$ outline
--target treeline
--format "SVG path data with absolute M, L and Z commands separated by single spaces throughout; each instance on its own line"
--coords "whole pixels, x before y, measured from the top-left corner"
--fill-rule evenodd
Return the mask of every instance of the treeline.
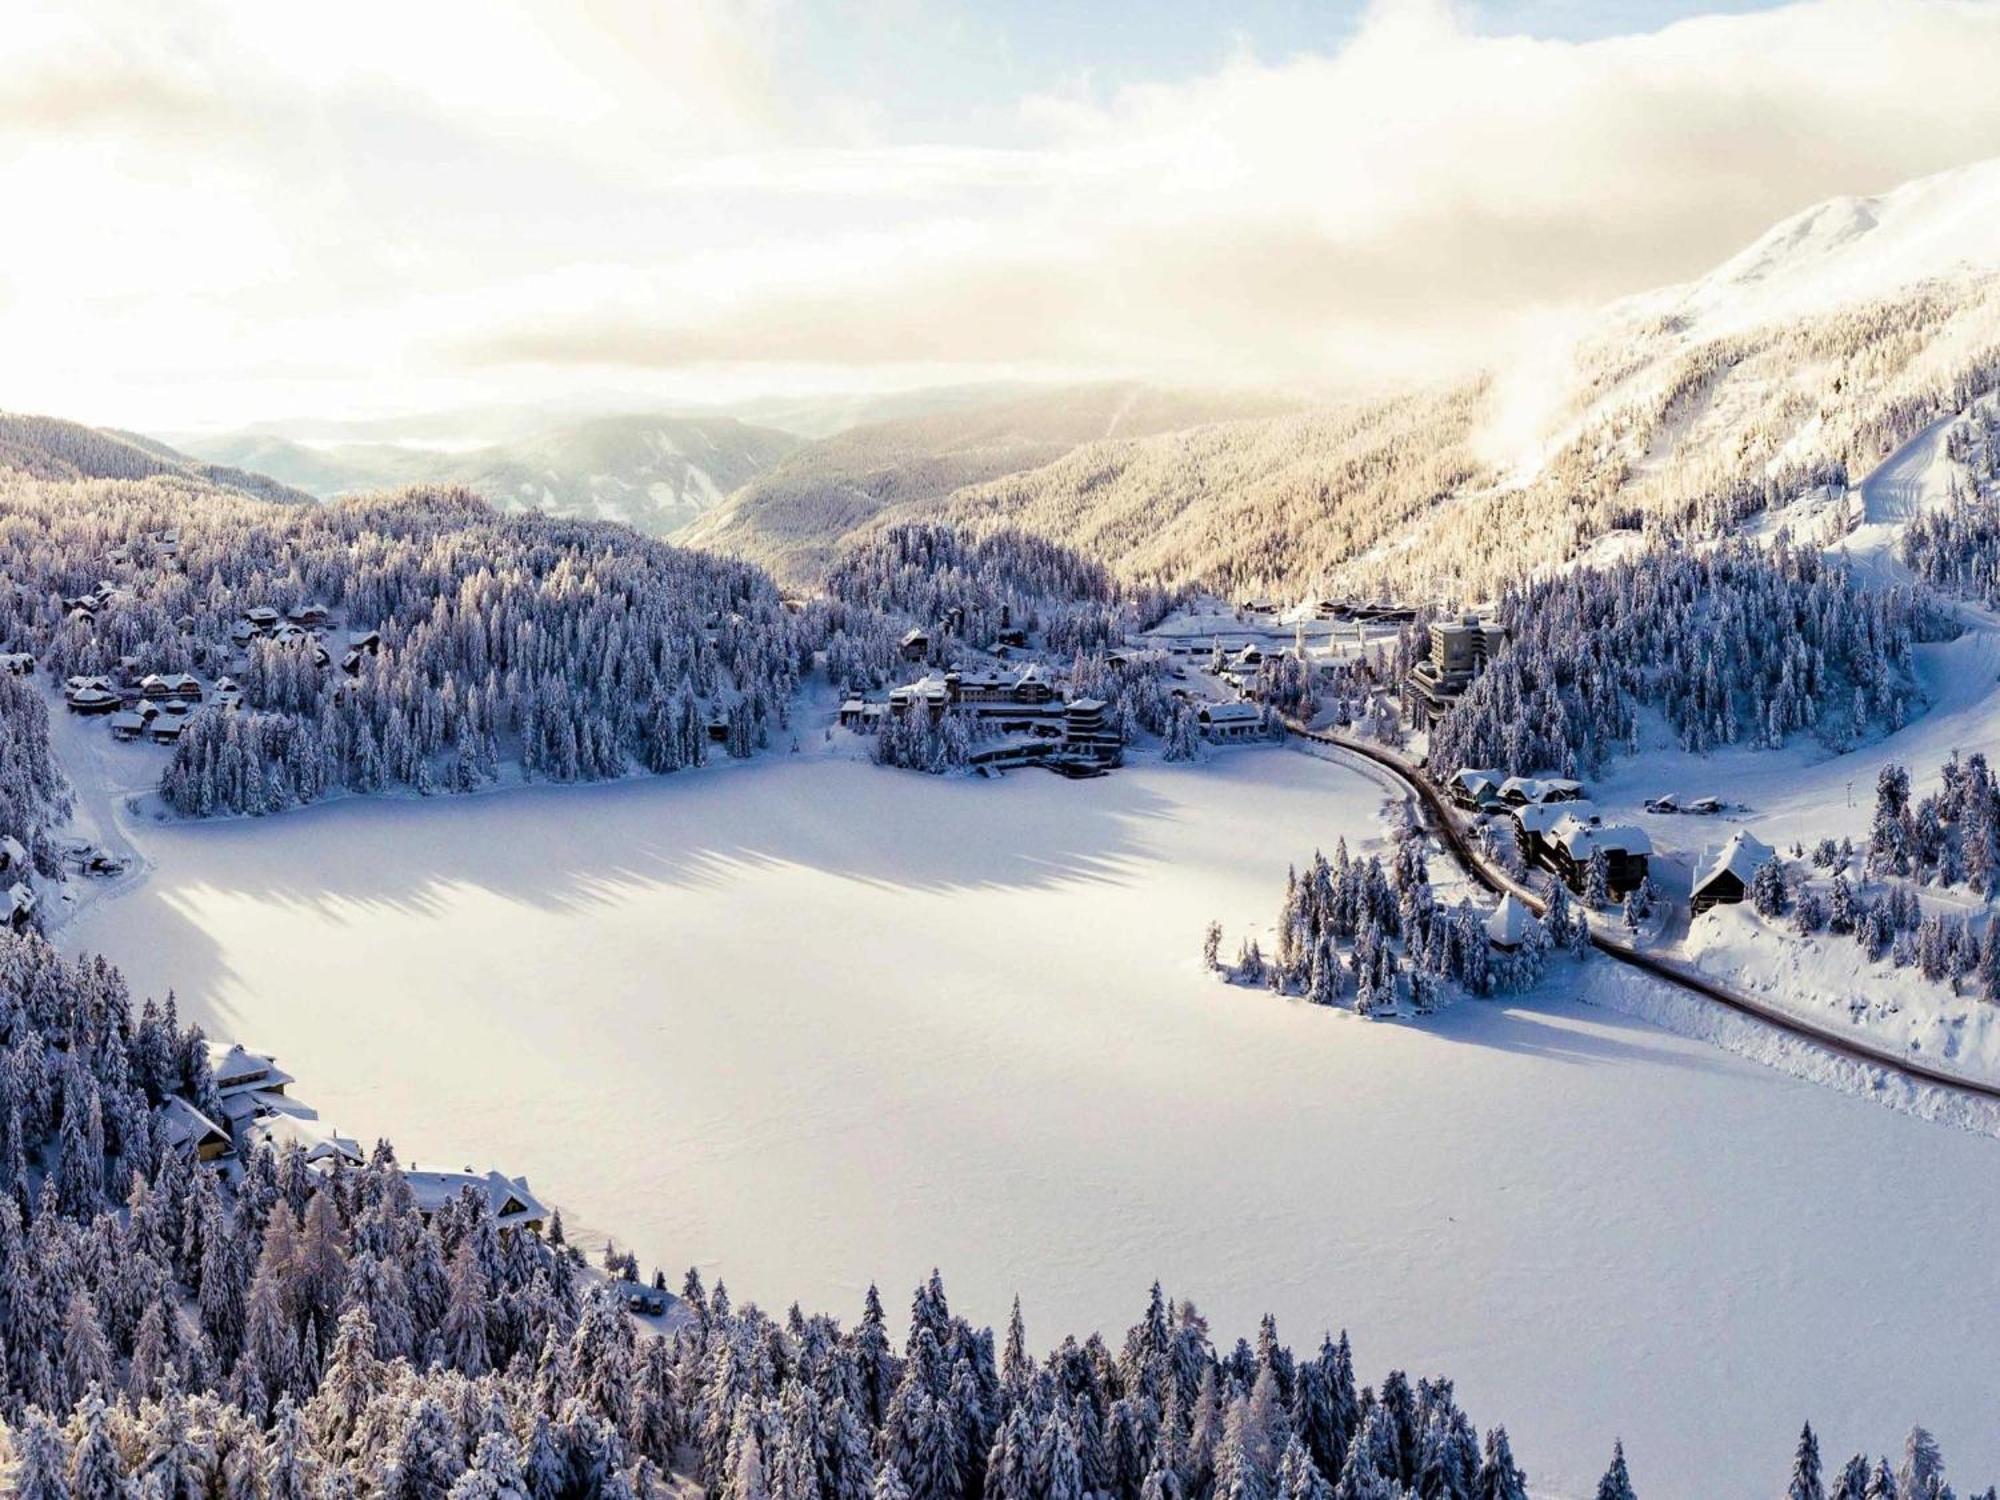
M 128 655 L 150 670 L 230 671 L 240 651 L 229 632 L 246 607 L 325 606 L 347 629 L 377 632 L 380 648 L 361 652 L 349 673 L 338 633 L 323 665 L 304 644 L 252 643 L 241 679 L 247 712 L 240 721 L 209 713 L 193 716 L 163 781 L 167 800 L 182 813 L 269 812 L 339 787 L 362 792 L 398 784 L 422 791 L 463 789 L 512 769 L 524 776 L 569 782 L 700 764 L 709 747 L 744 755 L 787 727 L 790 700 L 820 649 L 880 672 L 895 641 L 881 617 L 853 605 L 784 608 L 771 581 L 750 567 L 670 547 L 613 525 L 500 514 L 462 490 L 429 490 L 322 505 L 281 507 L 185 481 L 46 483 L 0 476 L 0 572 L 19 585 L 0 598 L 0 640 L 37 652 L 54 674 L 113 672 Z M 73 618 L 63 603 L 102 579 L 115 587 L 93 619 Z M 166 529 L 178 532 L 178 557 L 165 557 L 154 541 Z
M 1571 775 L 1600 768 L 1611 755 L 1636 747 L 1641 708 L 1662 714 L 1685 749 L 1703 753 L 1729 744 L 1774 749 L 1798 732 L 1809 730 L 1834 749 L 1847 749 L 1876 728 L 1901 727 L 1915 691 L 1912 647 L 1951 630 L 1947 616 L 1928 595 L 1900 586 L 1871 591 L 1856 582 L 1850 571 L 1780 541 L 1768 550 L 1740 542 L 1698 552 L 1656 549 L 1606 569 L 1576 570 L 1507 592 L 1500 605 L 1509 643 L 1433 728 L 1429 763 L 1442 776 L 1464 766 L 1493 766 L 1517 775 L 1549 770 Z
M 793 1308 L 777 1319 L 688 1273 L 672 1332 L 641 1338 L 612 1287 L 591 1280 L 560 1229 L 498 1231 L 486 1198 L 469 1193 L 425 1219 L 385 1143 L 360 1167 L 309 1168 L 300 1149 L 257 1150 L 229 1182 L 173 1144 L 158 1106 L 175 1094 L 214 1107 L 202 1036 L 150 1002 L 135 1015 L 120 975 L 100 961 L 66 961 L 38 937 L 0 936 L 0 1104 L 7 1181 L 0 1195 L 0 1487 L 23 1500 L 439 1500 L 646 1500 L 688 1480 L 716 1500 L 1524 1500 L 1527 1485 L 1502 1428 L 1479 1434 L 1446 1378 L 1359 1385 L 1345 1336 L 1295 1354 L 1265 1317 L 1255 1339 L 1219 1349 L 1194 1306 L 1154 1293 L 1116 1349 L 1100 1335 L 1065 1338 L 1035 1360 L 1017 1307 L 1002 1344 L 952 1311 L 937 1275 L 916 1290 L 901 1347 L 872 1288 L 854 1326 Z M 1809 1430 L 1801 1441 L 1792 1494 L 1850 1500 L 1946 1495 L 1935 1443 L 1915 1432 L 1898 1473 L 1858 1458 L 1826 1489 Z M 1372 875 L 1330 885 L 1358 914 L 1383 896 Z M 1625 1500 L 1634 1489 L 1620 1450 L 1599 1494 Z M 636 1273 L 632 1257 L 606 1255 L 617 1276 Z
M 828 576 L 827 591 L 834 600 L 906 617 L 932 636 L 932 661 L 952 665 L 961 645 L 980 650 L 992 645 L 1002 630 L 1019 629 L 1039 636 L 1039 644 L 1050 656 L 1089 653 L 1119 644 L 1128 631 L 1149 628 L 1169 611 L 1181 596 L 1153 588 L 1121 586 L 1103 566 L 1051 541 L 1004 527 L 972 536 L 940 525 L 904 524 L 885 527 L 846 551 Z
M 1518 943 L 1503 951 L 1489 940 L 1485 916 L 1464 900 L 1449 908 L 1438 900 L 1428 878 L 1425 834 L 1412 822 L 1400 831 L 1388 866 L 1376 854 L 1363 861 L 1352 858 L 1343 838 L 1331 862 L 1317 849 L 1303 874 L 1290 868 L 1276 926 L 1276 953 L 1266 956 L 1254 938 L 1244 940 L 1228 977 L 1331 1007 L 1349 1001 L 1362 1016 L 1408 1009 L 1420 1014 L 1435 1010 L 1451 985 L 1476 996 L 1525 989 L 1535 983 L 1552 951 L 1582 956 L 1588 945 L 1588 923 L 1573 911 L 1558 881 L 1542 918 L 1528 917 Z M 1205 960 L 1219 969 L 1220 927 L 1212 924 L 1205 942 Z
M 55 757 L 50 743 L 47 702 L 24 679 L 0 672 L 0 836 L 18 839 L 42 874 L 54 875 L 58 868 L 56 853 L 49 841 L 50 830 L 68 818 L 72 809 L 71 788 Z

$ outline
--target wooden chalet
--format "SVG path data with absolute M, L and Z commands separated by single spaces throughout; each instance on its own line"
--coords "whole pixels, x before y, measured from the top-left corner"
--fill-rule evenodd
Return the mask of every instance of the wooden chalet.
M 1774 850 L 1746 831 L 1738 830 L 1724 845 L 1722 849 L 1694 881 L 1691 896 L 1691 910 L 1696 916 L 1717 905 L 1739 903 L 1744 900 L 1757 870 L 1776 857 Z

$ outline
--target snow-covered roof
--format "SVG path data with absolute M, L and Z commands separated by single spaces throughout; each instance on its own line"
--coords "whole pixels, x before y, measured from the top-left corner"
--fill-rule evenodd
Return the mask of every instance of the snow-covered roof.
M 1086 697 L 1082 697 L 1071 700 L 1066 707 L 1079 712 L 1086 713 L 1100 712 L 1107 706 L 1103 700 Z
M 1516 947 L 1525 942 L 1535 918 L 1527 906 L 1511 893 L 1506 893 L 1486 922 L 1486 934 L 1494 944 L 1509 948 Z
M 8 887 L 9 918 L 33 911 L 37 903 L 37 898 L 31 887 L 23 882 L 15 882 Z
M 1747 888 L 1758 868 L 1775 857 L 1775 850 L 1744 830 L 1737 830 L 1695 883 L 1694 890 L 1699 892 L 1725 873 L 1733 875 Z
M 224 1129 L 181 1096 L 168 1096 L 160 1108 L 162 1123 L 170 1142 L 181 1148 L 197 1148 L 206 1143 L 229 1145 L 229 1136 Z
M 27 851 L 20 841 L 12 835 L 0 836 L 0 862 L 8 866 L 27 862 Z
M 296 1080 L 277 1066 L 274 1057 L 253 1052 L 238 1044 L 210 1041 L 206 1044 L 210 1072 L 220 1093 L 224 1094 L 245 1089 L 280 1089 Z
M 919 627 L 913 627 L 901 637 L 901 644 L 906 646 L 921 641 L 928 641 L 928 633 Z
M 303 1151 L 308 1164 L 339 1157 L 359 1166 L 365 1159 L 363 1150 L 355 1139 L 342 1135 L 333 1127 L 320 1120 L 287 1113 L 276 1113 L 252 1120 L 242 1128 L 246 1146 L 268 1143 L 274 1152 L 281 1152 L 294 1143 Z
M 1525 834 L 1547 834 L 1564 820 L 1573 818 L 1586 823 L 1596 814 L 1591 803 L 1579 801 L 1533 802 L 1511 809 L 1509 814 Z
M 537 1225 L 547 1218 L 547 1211 L 528 1188 L 525 1179 L 511 1178 L 495 1169 L 480 1174 L 469 1167 L 461 1171 L 424 1171 L 413 1167 L 402 1172 L 420 1212 L 428 1216 L 452 1204 L 467 1187 L 485 1195 L 499 1227 L 509 1228 L 524 1224 Z
M 1201 720 L 1212 724 L 1256 721 L 1261 719 L 1261 711 L 1255 704 L 1245 701 L 1224 702 L 1203 705 L 1198 716 Z
M 1572 859 L 1582 862 L 1601 849 L 1607 854 L 1651 855 L 1652 847 L 1649 836 L 1641 829 L 1628 825 L 1601 825 L 1575 815 L 1576 804 L 1568 804 L 1565 816 L 1559 818 L 1550 830 L 1550 836 L 1568 852 Z
M 1475 794 L 1495 788 L 1503 779 L 1497 769 L 1484 768 L 1462 768 L 1451 776 L 1450 783 Z

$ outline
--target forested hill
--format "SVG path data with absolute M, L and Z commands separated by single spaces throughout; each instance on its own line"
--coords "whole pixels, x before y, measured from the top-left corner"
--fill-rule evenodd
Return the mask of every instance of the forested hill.
M 303 502 L 312 497 L 264 475 L 230 466 L 205 463 L 141 435 L 91 427 L 54 417 L 0 413 L 0 470 L 39 479 L 139 479 L 168 476 L 191 479 L 223 489 L 268 500 Z
M 982 440 L 982 421 L 1005 433 L 1004 406 L 848 435 L 805 448 L 708 517 L 690 536 L 810 578 L 869 527 L 919 522 L 1026 530 L 1086 553 L 1127 579 L 1204 584 L 1231 595 L 1391 592 L 1407 598 L 1480 597 L 1635 532 L 1709 539 L 1816 486 L 1853 483 L 1928 424 L 2000 384 L 2000 160 L 1957 170 L 1866 200 L 1835 200 L 1785 221 L 1705 277 L 1607 307 L 1574 339 L 1497 362 L 1483 377 L 1282 413 L 1204 409 L 1099 431 L 1052 429 L 1035 441 Z
M 177 473 L 134 479 L 48 480 L 0 471 L 0 573 L 15 586 L 0 594 L 0 643 L 36 654 L 49 675 L 116 674 L 128 656 L 149 672 L 238 677 L 242 711 L 198 710 L 183 730 L 163 789 L 181 812 L 272 811 L 340 789 L 467 790 L 507 774 L 566 781 L 698 765 L 712 753 L 745 756 L 787 732 L 791 699 L 816 650 L 837 643 L 842 658 L 867 664 L 891 660 L 895 635 L 879 614 L 849 607 L 788 609 L 759 569 L 670 546 L 609 524 L 501 514 L 465 491 L 428 489 L 360 501 L 277 505 Z M 246 611 L 314 608 L 330 617 L 296 638 L 239 640 Z M 21 834 L 38 835 L 47 817 L 10 809 Z M 37 725 L 10 716 L 9 732 L 31 745 Z

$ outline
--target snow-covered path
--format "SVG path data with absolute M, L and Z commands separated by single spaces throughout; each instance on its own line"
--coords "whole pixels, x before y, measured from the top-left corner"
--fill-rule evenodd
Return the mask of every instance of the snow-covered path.
M 417 804 L 349 803 L 259 823 L 141 829 L 155 875 L 68 932 L 225 1033 L 275 1050 L 334 1124 L 423 1162 L 488 1160 L 527 1174 L 586 1238 L 613 1231 L 649 1261 L 721 1273 L 737 1295 L 853 1314 L 871 1277 L 895 1300 L 935 1263 L 969 1315 L 996 1321 L 1019 1290 L 1037 1340 L 1130 1322 L 1153 1275 L 1203 1306 L 1226 1342 L 1270 1308 L 1294 1340 L 1346 1324 L 1370 1379 L 1392 1365 L 1451 1374 L 1481 1420 L 1507 1422 L 1542 1487 L 1585 1494 L 1622 1433 L 1648 1500 L 1767 1495 L 1782 1478 L 1799 1420 L 1811 1415 L 1830 1450 L 1888 1446 L 1919 1415 L 1937 1428 L 1964 1479 L 2000 1473 L 1985 1365 L 2000 1339 L 1996 1145 L 1788 1078 L 1553 990 L 1528 1005 L 1466 1004 L 1423 1024 L 1375 1024 L 1215 983 L 1195 959 L 1210 916 L 1236 937 L 1272 917 L 1286 864 L 1336 840 L 1376 838 L 1384 788 L 1300 754 L 1247 749 L 1200 768 L 1136 767 L 1099 782 L 935 780 L 803 756 L 656 782 Z M 1639 983 L 1603 964 L 1571 983 Z

